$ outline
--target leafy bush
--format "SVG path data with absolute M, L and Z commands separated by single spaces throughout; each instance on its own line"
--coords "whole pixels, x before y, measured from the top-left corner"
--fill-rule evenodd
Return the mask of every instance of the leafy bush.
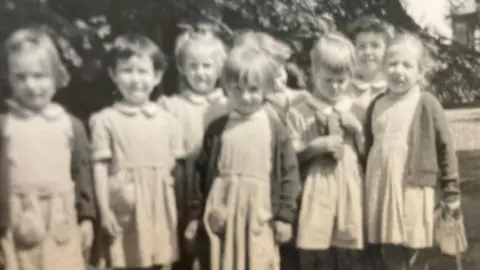
M 102 68 L 102 58 L 114 36 L 127 31 L 137 31 L 147 35 L 160 44 L 167 54 L 171 56 L 175 38 L 183 28 L 200 20 L 210 21 L 228 43 L 236 29 L 249 28 L 265 31 L 289 43 L 296 51 L 293 60 L 306 72 L 309 63 L 308 52 L 315 38 L 327 30 L 334 28 L 345 30 L 347 25 L 359 16 L 371 12 L 398 27 L 422 33 L 426 41 L 432 48 L 438 64 L 431 78 L 431 91 L 437 94 L 445 103 L 471 102 L 480 86 L 480 68 L 477 54 L 457 44 L 447 46 L 440 40 L 426 35 L 404 11 L 399 0 L 207 0 L 48 0 L 0 0 L 0 36 L 3 40 L 10 31 L 22 24 L 34 21 L 46 23 L 59 33 L 58 42 L 64 57 L 74 75 L 74 80 L 68 89 L 59 94 L 59 98 L 75 113 L 84 118 L 113 99 L 113 87 Z M 155 92 L 156 97 L 162 92 L 170 94 L 176 90 L 176 70 L 172 67 L 167 73 L 162 88 Z

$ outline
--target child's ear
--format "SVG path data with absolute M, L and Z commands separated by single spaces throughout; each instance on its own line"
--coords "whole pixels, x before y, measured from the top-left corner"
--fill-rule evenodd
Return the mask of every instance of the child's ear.
M 163 78 L 163 76 L 165 72 L 162 70 L 158 70 L 160 71 L 156 71 L 155 76 L 155 83 L 156 85 L 160 84 Z

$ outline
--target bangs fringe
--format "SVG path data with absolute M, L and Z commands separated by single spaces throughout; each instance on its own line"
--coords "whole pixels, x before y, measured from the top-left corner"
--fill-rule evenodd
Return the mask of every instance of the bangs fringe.
M 343 72 L 348 71 L 353 73 L 355 66 L 356 59 L 355 58 L 355 50 L 353 45 L 347 38 L 342 35 L 334 33 L 324 35 L 320 38 L 314 46 L 311 52 L 311 56 L 312 66 L 322 66 L 334 72 Z

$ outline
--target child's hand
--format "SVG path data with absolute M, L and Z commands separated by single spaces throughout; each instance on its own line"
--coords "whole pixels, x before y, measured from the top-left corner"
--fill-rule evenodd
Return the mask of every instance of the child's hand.
M 111 237 L 115 237 L 119 235 L 122 231 L 122 229 L 118 222 L 117 218 L 116 218 L 114 212 L 109 209 L 101 212 L 101 223 L 102 227 Z
M 83 220 L 80 224 L 81 240 L 82 244 L 82 248 L 83 250 L 87 250 L 91 248 L 93 242 L 94 236 L 93 224 L 92 221 L 88 220 Z
M 360 133 L 362 130 L 362 125 L 359 119 L 352 112 L 348 111 L 344 111 L 340 112 L 340 120 L 343 127 L 350 131 L 354 133 Z
M 197 233 L 199 222 L 198 220 L 193 220 L 189 222 L 186 229 L 184 233 L 184 236 L 187 241 L 193 241 Z
M 222 234 L 223 233 L 225 229 L 228 212 L 226 208 L 224 207 L 218 207 L 218 206 L 213 209 L 209 213 L 207 218 L 209 225 L 214 233 L 218 234 Z
M 279 221 L 275 221 L 274 226 L 275 231 L 275 235 L 276 241 L 283 244 L 284 243 L 286 243 L 291 240 L 292 236 L 292 225 L 285 222 Z
M 337 160 L 341 159 L 343 152 L 343 138 L 337 135 L 331 135 L 325 138 L 325 148 L 327 152 L 332 153 L 333 157 Z
M 445 202 L 441 203 L 444 205 L 444 214 L 443 212 L 444 217 L 449 216 L 450 216 L 456 219 L 460 217 L 461 213 L 461 203 L 459 199 L 451 202 Z

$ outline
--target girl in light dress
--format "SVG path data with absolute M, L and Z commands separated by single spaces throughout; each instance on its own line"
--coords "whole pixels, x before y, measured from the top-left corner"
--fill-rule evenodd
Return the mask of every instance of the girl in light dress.
M 226 55 L 226 47 L 220 39 L 209 31 L 203 32 L 186 31 L 178 37 L 175 48 L 176 65 L 180 75 L 180 88 L 178 94 L 168 97 L 162 97 L 158 100 L 159 104 L 173 115 L 184 131 L 183 148 L 186 155 L 186 163 L 184 167 L 182 181 L 176 182 L 176 192 L 179 215 L 179 236 L 182 240 L 186 229 L 188 214 L 188 202 L 191 196 L 194 175 L 193 164 L 199 153 L 205 129 L 213 120 L 227 113 L 228 109 L 227 100 L 222 89 L 217 87 L 220 75 Z M 174 268 L 181 270 L 190 269 L 193 264 L 207 267 L 208 249 L 206 235 L 201 233 L 194 239 L 189 239 L 192 244 L 199 246 L 193 249 L 194 255 L 186 251 L 190 248 L 182 245 L 182 259 Z M 187 232 L 189 238 L 193 237 L 192 232 L 197 228 L 190 228 Z M 200 259 L 193 262 L 193 257 Z
M 362 16 L 350 26 L 349 32 L 356 48 L 357 62 L 356 73 L 351 85 L 351 95 L 362 110 L 359 118 L 364 120 L 366 110 L 372 100 L 379 94 L 386 90 L 387 84 L 383 72 L 382 65 L 386 46 L 392 36 L 393 32 L 387 23 L 373 16 Z
M 59 270 L 82 270 L 87 269 L 81 251 L 89 249 L 93 239 L 93 224 L 96 213 L 90 167 L 89 145 L 84 127 L 79 120 L 70 115 L 59 105 L 51 101 L 59 88 L 65 87 L 69 81 L 69 75 L 62 62 L 53 40 L 41 26 L 32 26 L 14 31 L 6 40 L 4 45 L 5 65 L 1 68 L 7 77 L 11 91 L 11 96 L 7 101 L 7 110 L 0 115 L 0 122 L 2 161 L 2 202 L 0 214 L 1 232 L 1 253 L 5 258 L 5 270 L 40 270 L 44 269 Z
M 289 241 L 292 234 L 292 223 L 296 215 L 297 199 L 299 192 L 298 174 L 296 157 L 287 131 L 275 112 L 265 104 L 265 96 L 276 84 L 275 64 L 270 57 L 261 51 L 247 46 L 233 48 L 226 61 L 222 80 L 231 102 L 232 112 L 212 122 L 205 133 L 202 150 L 197 163 L 197 184 L 194 200 L 192 200 L 192 224 L 203 222 L 210 241 L 211 258 L 209 270 L 279 269 L 280 263 L 277 244 Z
M 234 46 L 251 46 L 252 48 L 256 48 L 263 51 L 273 59 L 276 63 L 276 72 L 277 76 L 276 85 L 272 92 L 267 95 L 268 101 L 279 109 L 285 111 L 293 100 L 308 94 L 308 92 L 304 90 L 295 90 L 288 87 L 287 82 L 289 74 L 287 72 L 287 65 L 289 65 L 289 61 L 293 53 L 292 48 L 287 44 L 266 33 L 251 30 L 247 30 L 236 36 L 234 42 Z M 301 81 L 300 74 L 292 73 L 297 81 Z
M 106 242 L 106 258 L 107 266 L 116 269 L 167 269 L 179 259 L 177 210 L 175 201 L 174 184 L 175 180 L 171 173 L 177 160 L 184 158 L 183 136 L 176 119 L 156 103 L 149 100 L 154 87 L 160 83 L 166 66 L 164 55 L 155 43 L 146 37 L 134 33 L 117 37 L 108 56 L 107 61 L 110 76 L 122 96 L 121 100 L 93 115 L 90 120 L 91 127 L 95 182 L 102 228 L 109 236 Z
M 296 242 L 300 255 L 300 270 L 357 269 L 362 266 L 361 253 L 364 246 L 362 203 L 363 179 L 360 164 L 363 142 L 362 125 L 355 115 L 355 107 L 348 91 L 349 83 L 354 74 L 355 62 L 355 53 L 353 45 L 349 40 L 339 33 L 328 33 L 321 37 L 315 44 L 311 52 L 313 84 L 312 97 L 306 96 L 303 100 L 299 99 L 291 105 L 287 113 L 287 121 L 298 157 L 303 184 Z
M 442 202 L 452 210 L 458 210 L 460 206 L 457 160 L 447 122 L 441 105 L 435 97 L 422 89 L 425 74 L 429 66 L 428 52 L 419 38 L 409 33 L 399 33 L 387 47 L 383 66 L 388 84 L 387 91 L 376 98 L 367 112 L 365 135 L 365 147 L 368 157 L 366 168 L 366 223 L 367 241 L 370 245 L 368 255 L 371 269 L 425 269 L 425 262 L 420 259 L 422 250 L 433 246 L 434 241 L 434 225 L 435 187 L 438 185 L 442 191 Z

